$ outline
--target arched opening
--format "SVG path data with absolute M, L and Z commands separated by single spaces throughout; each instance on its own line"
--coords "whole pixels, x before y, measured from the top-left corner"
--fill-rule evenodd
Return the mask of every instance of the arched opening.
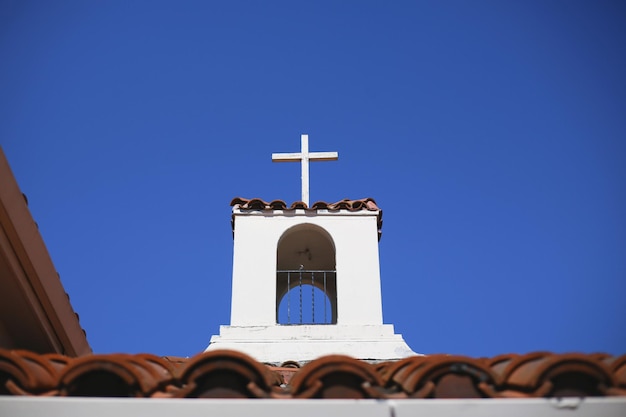
M 332 308 L 330 299 L 324 291 L 316 286 L 305 284 L 300 285 L 296 284 L 281 298 L 278 308 L 278 324 L 332 324 Z M 301 304 L 302 308 L 298 308 Z
M 337 324 L 337 301 L 335 259 L 335 248 L 331 237 L 323 228 L 310 224 L 302 224 L 288 229 L 283 235 L 279 241 L 277 249 L 276 302 L 276 319 L 278 324 Z

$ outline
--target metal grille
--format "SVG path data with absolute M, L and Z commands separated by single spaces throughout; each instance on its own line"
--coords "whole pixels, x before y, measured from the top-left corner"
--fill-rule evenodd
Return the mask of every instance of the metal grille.
M 286 302 L 286 314 L 282 314 L 278 321 L 281 324 L 333 324 L 333 319 L 332 304 L 329 295 L 329 287 L 335 287 L 336 277 L 336 270 L 308 270 L 301 269 L 297 270 L 277 270 L 277 279 L 281 282 L 286 285 L 287 292 L 281 301 L 281 305 Z M 316 292 L 319 293 L 316 299 Z

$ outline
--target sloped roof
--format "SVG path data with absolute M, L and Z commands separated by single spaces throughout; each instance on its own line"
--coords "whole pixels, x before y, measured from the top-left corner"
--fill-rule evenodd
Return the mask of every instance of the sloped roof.
M 80 326 L 78 315 L 74 311 L 43 241 L 36 224 L 30 212 L 26 198 L 21 192 L 3 152 L 0 147 L 0 325 L 0 346 L 7 348 L 25 348 L 40 352 L 56 352 L 74 356 L 84 355 L 91 352 L 84 330 Z
M 345 210 L 349 212 L 366 211 L 377 212 L 377 217 L 378 239 L 380 240 L 382 233 L 382 211 L 373 198 L 351 199 L 345 199 L 331 203 L 323 201 L 318 201 L 314 203 L 309 207 L 305 202 L 297 201 L 289 205 L 283 200 L 277 200 L 267 201 L 257 198 L 248 199 L 246 198 L 236 197 L 229 203 L 233 208 L 245 211 L 274 210 L 288 211 L 303 210 L 309 213 L 321 210 L 332 212 Z M 234 219 L 231 223 L 234 231 Z
M 545 352 L 500 355 L 492 358 L 476 358 L 446 355 L 416 356 L 394 362 L 370 363 L 339 355 L 321 357 L 302 366 L 289 361 L 278 367 L 265 365 L 240 352 L 225 350 L 206 352 L 190 358 L 160 357 L 148 354 L 119 354 L 91 355 L 75 358 L 54 354 L 38 354 L 26 351 L 0 350 L 0 395 L 178 398 L 272 398 L 291 399 L 314 398 L 396 399 L 409 398 L 492 398 L 626 396 L 626 355 L 617 357 L 604 354 L 556 354 Z

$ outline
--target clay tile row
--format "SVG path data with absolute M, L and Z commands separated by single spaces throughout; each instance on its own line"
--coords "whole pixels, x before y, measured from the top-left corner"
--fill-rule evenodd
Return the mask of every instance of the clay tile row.
M 307 211 L 325 210 L 332 211 L 346 210 L 354 212 L 363 210 L 374 211 L 378 211 L 378 226 L 379 240 L 382 229 L 382 211 L 373 198 L 366 198 L 354 200 L 348 199 L 344 199 L 334 203 L 330 203 L 322 201 L 317 201 L 308 207 L 306 203 L 300 201 L 294 202 L 289 206 L 282 200 L 275 200 L 268 202 L 258 198 L 249 199 L 237 197 L 230 202 L 231 206 L 239 208 L 241 210 L 292 210 L 301 209 Z
M 373 211 L 380 210 L 377 205 L 374 199 L 370 198 L 358 199 L 359 200 L 344 199 L 334 203 L 330 203 L 322 201 L 318 201 L 308 207 L 306 203 L 299 201 L 295 202 L 288 206 L 286 202 L 282 200 L 275 200 L 268 202 L 258 198 L 249 199 L 237 197 L 230 202 L 230 206 L 238 206 L 243 210 L 293 210 L 297 209 L 318 210 L 324 209 L 333 211 L 338 210 L 347 210 L 351 211 L 368 210 Z
M 76 358 L 53 354 L 40 354 L 24 351 L 0 350 L 0 395 L 123 397 L 214 398 L 361 398 L 384 399 L 419 398 L 468 398 L 626 396 L 626 355 L 617 357 L 601 354 L 557 354 L 538 352 L 522 355 L 503 355 L 492 358 L 476 358 L 448 355 L 415 356 L 398 361 L 373 364 L 341 355 L 325 356 L 303 365 L 288 360 L 278 368 L 265 365 L 240 352 L 225 350 L 206 352 L 190 358 L 160 357 L 147 354 L 130 355 L 124 354 L 92 355 Z

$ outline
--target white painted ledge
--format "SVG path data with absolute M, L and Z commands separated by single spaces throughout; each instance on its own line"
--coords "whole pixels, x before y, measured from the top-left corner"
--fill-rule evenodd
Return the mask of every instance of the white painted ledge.
M 626 415 L 626 397 L 545 399 L 436 399 L 414 400 L 328 400 L 212 399 L 150 399 L 78 398 L 0 397 L 0 415 L 7 417 L 17 416 L 22 417 L 40 416 L 53 417 L 103 417 L 107 416 L 122 417 L 148 416 L 155 417 L 168 416 L 185 417 L 213 415 L 217 416 L 240 417 L 256 416 L 265 417 L 315 417 L 319 416 L 330 417 L 358 416 L 363 417 L 398 417 L 421 416 L 452 417 L 462 416 L 475 417 L 622 417 Z
M 400 334 L 394 334 L 393 325 L 288 325 L 262 326 L 220 326 L 220 336 L 212 336 L 210 343 L 206 350 L 225 349 L 230 349 L 244 352 L 260 362 L 271 363 L 280 363 L 290 360 L 301 362 L 308 361 L 324 356 L 334 354 L 343 354 L 359 359 L 394 360 L 416 355 L 405 342 Z

